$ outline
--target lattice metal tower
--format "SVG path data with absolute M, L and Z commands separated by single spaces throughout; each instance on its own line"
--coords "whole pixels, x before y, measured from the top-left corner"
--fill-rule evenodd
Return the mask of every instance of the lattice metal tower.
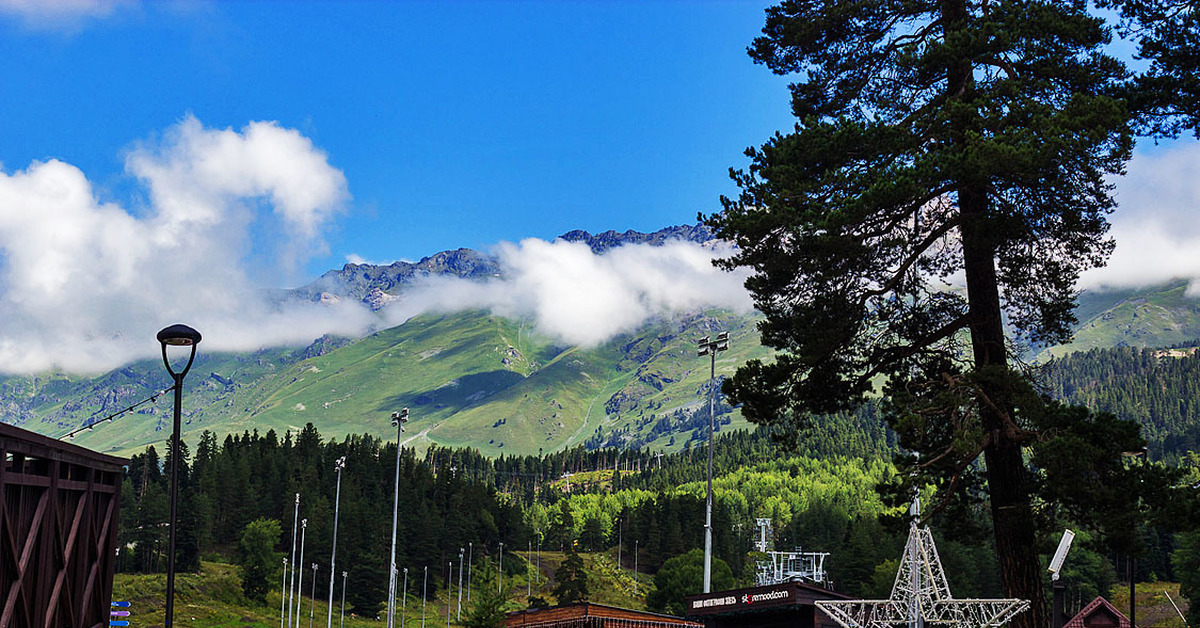
M 923 628 L 928 624 L 956 628 L 999 627 L 1030 606 L 1028 600 L 1012 599 L 954 599 L 951 594 L 932 535 L 928 527 L 918 527 L 920 504 L 917 498 L 909 512 L 912 517 L 908 539 L 889 600 L 817 600 L 816 605 L 844 628 L 877 628 L 903 626 L 910 628 Z

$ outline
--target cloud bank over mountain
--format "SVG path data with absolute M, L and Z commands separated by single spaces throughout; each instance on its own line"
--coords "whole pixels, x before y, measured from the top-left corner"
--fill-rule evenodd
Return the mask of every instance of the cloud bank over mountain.
M 401 295 L 377 313 L 356 299 L 279 299 L 279 282 L 327 247 L 323 235 L 348 209 L 351 199 L 346 177 L 305 135 L 272 122 L 252 122 L 240 129 L 213 129 L 190 115 L 157 137 L 134 145 L 125 155 L 125 169 L 143 192 L 127 203 L 109 201 L 76 166 L 52 159 L 16 171 L 0 167 L 0 373 L 27 373 L 56 368 L 71 372 L 97 372 L 158 354 L 155 331 L 181 321 L 202 331 L 206 351 L 254 350 L 266 346 L 305 344 L 324 334 L 354 336 L 402 322 L 421 312 L 478 309 L 532 321 L 539 331 L 567 343 L 591 346 L 636 329 L 649 320 L 716 306 L 746 312 L 753 306 L 743 287 L 746 271 L 727 273 L 712 267 L 712 259 L 729 254 L 722 244 L 672 241 L 660 245 L 626 244 L 598 253 L 584 242 L 534 239 L 499 244 L 490 252 L 497 265 L 480 280 L 433 274 L 420 277 L 393 292 Z M 1084 288 L 1147 286 L 1180 277 L 1200 279 L 1200 223 L 1194 209 L 1200 194 L 1200 147 L 1188 145 L 1137 157 L 1120 186 L 1121 209 L 1112 217 L 1118 248 L 1109 267 L 1087 275 Z
M 1110 217 L 1116 248 L 1106 267 L 1086 273 L 1080 285 L 1085 289 L 1133 288 L 1160 284 L 1177 279 L 1189 279 L 1191 295 L 1200 297 L 1200 144 L 1193 142 L 1178 142 L 1151 152 L 1141 152 L 1129 163 L 1127 175 L 1116 182 L 1119 209 Z
M 504 317 L 532 320 L 540 332 L 574 345 L 595 346 L 621 333 L 632 332 L 650 320 L 711 307 L 726 308 L 745 313 L 753 309 L 751 299 L 743 287 L 745 272 L 726 273 L 714 267 L 711 260 L 729 253 L 723 245 L 715 247 L 677 240 L 660 245 L 628 244 L 597 254 L 584 243 L 527 239 L 518 244 L 502 243 L 495 250 L 502 277 L 485 281 L 433 276 L 420 280 L 405 294 L 405 298 L 384 310 L 385 319 L 393 326 L 420 312 L 486 309 Z
M 297 333 L 313 334 L 362 327 L 367 316 L 345 311 L 335 318 L 316 306 L 279 313 L 268 307 L 249 271 L 266 263 L 257 249 L 282 252 L 277 263 L 279 273 L 325 246 L 320 232 L 349 201 L 345 178 L 305 136 L 270 122 L 253 122 L 239 131 L 206 128 L 190 115 L 155 141 L 135 146 L 126 157 L 126 171 L 143 184 L 148 194 L 146 207 L 125 207 L 102 199 L 81 170 L 61 161 L 34 162 L 24 170 L 0 173 L 0 371 L 27 372 L 53 367 L 87 371 L 109 368 L 154 352 L 156 330 L 177 321 L 200 327 L 216 347 L 233 347 L 254 339 L 263 344 L 294 338 Z

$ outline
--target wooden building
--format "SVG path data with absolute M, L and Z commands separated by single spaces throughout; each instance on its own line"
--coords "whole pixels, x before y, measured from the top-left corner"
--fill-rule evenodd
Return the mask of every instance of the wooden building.
M 801 582 L 787 582 L 778 584 L 703 594 L 686 598 L 686 617 L 703 623 L 708 628 L 840 628 L 838 624 L 817 608 L 815 600 L 836 600 L 849 599 L 845 595 Z
M 108 627 L 117 536 L 119 497 L 124 459 L 113 457 L 0 423 L 0 628 L 16 628 L 58 626 L 98 628 Z
M 1102 597 L 1097 597 L 1066 623 L 1063 628 L 1132 628 L 1129 618 Z
M 585 602 L 576 604 L 540 609 L 531 609 L 510 613 L 506 620 L 506 628 L 522 627 L 535 628 L 703 628 L 703 624 L 668 615 L 626 609 Z

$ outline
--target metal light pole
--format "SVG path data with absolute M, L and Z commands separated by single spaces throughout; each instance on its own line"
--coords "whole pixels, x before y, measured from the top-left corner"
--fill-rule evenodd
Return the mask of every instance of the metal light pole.
M 473 565 L 473 542 L 469 542 L 468 547 L 468 563 L 467 586 L 467 601 L 470 602 L 471 590 L 471 572 Z
M 404 408 L 399 412 L 392 412 L 392 426 L 397 428 L 397 444 L 394 497 L 391 544 L 389 577 L 388 610 L 386 624 L 387 628 L 394 628 L 394 603 L 395 599 L 396 561 L 397 525 L 398 517 L 398 494 L 400 474 L 400 462 L 401 436 L 404 430 L 404 425 L 409 419 L 409 408 Z
M 293 607 L 295 599 L 295 584 L 297 567 L 302 565 L 302 558 L 299 563 L 296 560 L 296 543 L 298 523 L 298 511 L 300 499 L 300 493 L 295 493 L 295 500 L 293 530 L 293 536 L 291 550 L 291 561 L 292 569 L 289 587 L 288 614 L 287 626 L 293 625 Z
M 287 569 L 288 563 L 288 559 L 285 557 L 282 562 L 283 566 L 282 582 L 281 587 L 281 623 L 280 628 L 285 628 L 285 612 L 287 604 L 286 587 L 287 589 L 287 577 L 288 573 Z
M 460 561 L 459 563 L 458 584 L 458 599 L 456 617 L 456 621 L 460 621 L 461 619 L 462 598 L 463 592 L 462 586 L 463 570 L 463 560 L 465 549 L 460 547 L 459 557 Z
M 310 603 L 310 624 L 309 628 L 312 628 L 314 620 L 315 610 L 315 591 L 317 582 L 316 579 L 316 575 L 318 567 L 318 563 L 312 563 L 313 577 L 313 582 Z M 333 578 L 331 572 L 331 581 Z
M 501 541 L 499 544 L 498 567 L 498 593 L 502 592 L 502 570 L 503 548 L 504 543 Z
M 424 567 L 423 585 L 422 608 L 422 617 L 421 624 L 422 628 L 425 628 L 426 612 L 427 590 L 427 584 L 428 568 L 426 564 Z
M 710 355 L 709 418 L 707 478 L 706 510 L 705 517 L 705 543 L 703 585 L 703 593 L 711 593 L 712 532 L 712 514 L 713 500 L 712 477 L 713 455 L 714 417 L 714 404 L 715 360 L 718 352 L 728 350 L 729 346 L 728 332 L 721 332 L 712 342 L 708 336 L 699 339 L 698 356 Z
M 403 570 L 403 576 L 402 603 L 401 622 L 401 626 L 406 625 L 406 612 L 407 590 L 407 583 L 408 569 L 406 566 Z
M 638 575 L 638 550 L 639 540 L 635 539 L 635 563 L 633 576 L 634 580 L 634 594 L 636 595 L 637 591 Z
M 447 586 L 446 590 L 448 595 L 447 606 L 446 627 L 449 628 L 450 624 L 450 619 L 452 607 L 452 597 L 451 595 L 454 571 L 452 562 L 448 562 Z
M 337 474 L 337 486 L 335 496 L 335 516 L 333 532 L 333 538 L 330 571 L 331 573 L 328 602 L 327 619 L 327 628 L 332 628 L 332 607 L 334 587 L 336 560 L 336 555 L 338 524 L 338 519 L 340 503 L 340 489 L 341 473 L 345 466 L 346 456 L 341 456 L 335 463 L 335 470 Z
M 301 521 L 301 540 L 299 560 L 299 565 L 303 564 L 304 551 L 306 535 L 307 520 L 306 518 Z M 297 603 L 296 610 L 295 627 L 299 628 L 301 617 L 301 608 L 300 603 Z M 299 582 L 296 589 L 297 594 L 301 593 L 302 589 L 303 571 L 301 570 Z
M 343 580 L 343 587 L 341 603 L 340 616 L 340 627 L 344 628 L 344 618 L 346 585 L 346 581 L 348 573 L 345 571 L 342 572 Z
M 168 563 L 164 628 L 171 628 L 173 624 L 174 596 L 176 565 L 176 539 L 177 517 L 179 447 L 182 401 L 182 393 L 183 379 L 192 366 L 196 352 L 196 347 L 202 338 L 201 334 L 193 328 L 181 324 L 177 324 L 165 328 L 158 332 L 157 339 L 160 343 L 164 365 L 173 379 L 174 400 L 173 427 L 170 444 L 171 459 L 170 476 Z M 190 353 L 184 368 L 178 372 L 174 370 L 168 358 L 167 349 L 168 345 L 190 347 Z

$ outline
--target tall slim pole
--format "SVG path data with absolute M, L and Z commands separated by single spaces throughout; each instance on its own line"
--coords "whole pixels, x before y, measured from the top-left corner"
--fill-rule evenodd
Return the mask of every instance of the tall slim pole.
M 527 598 L 532 597 L 532 561 L 528 560 L 529 557 L 532 553 L 532 540 L 528 540 L 527 558 Z
M 454 571 L 452 562 L 448 562 L 447 586 L 446 589 L 448 597 L 447 602 L 446 627 L 449 628 L 452 606 L 452 595 L 451 595 Z
M 285 611 L 287 607 L 287 596 L 286 594 L 288 570 L 287 572 L 288 560 L 285 556 L 282 563 L 283 565 L 283 570 L 281 588 L 281 621 L 280 628 L 285 628 Z
M 407 590 L 407 583 L 408 569 L 406 566 L 403 570 L 402 608 L 401 617 L 401 626 L 406 626 L 406 612 Z
M 201 341 L 200 333 L 185 325 L 173 325 L 158 332 L 157 338 L 161 345 L 163 362 L 173 379 L 174 400 L 173 427 L 170 443 L 171 462 L 170 467 L 169 531 L 168 550 L 168 571 L 167 575 L 164 628 L 172 628 L 173 622 L 176 557 L 178 483 L 178 472 L 180 453 L 180 436 L 183 381 L 195 358 L 197 344 Z M 190 355 L 185 367 L 179 372 L 174 371 L 167 355 L 167 345 L 190 347 Z
M 303 564 L 307 522 L 307 517 L 301 521 L 301 540 L 299 560 L 299 565 Z M 301 619 L 301 606 L 299 601 L 296 606 L 296 610 L 295 627 L 299 628 Z M 303 572 L 301 568 L 299 582 L 296 589 L 297 594 L 300 595 L 302 591 Z
M 315 610 L 315 591 L 317 582 L 316 575 L 318 567 L 318 563 L 312 563 L 313 577 L 313 582 L 310 601 L 310 624 L 309 628 L 312 628 L 314 620 Z M 331 580 L 332 578 L 332 572 L 331 574 Z
M 467 601 L 470 602 L 471 590 L 471 570 L 473 566 L 473 542 L 469 542 L 468 547 L 468 563 L 467 586 Z
M 345 456 L 341 456 L 335 463 L 335 470 L 337 473 L 337 486 L 335 496 L 335 516 L 333 532 L 333 538 L 330 571 L 331 571 L 328 601 L 327 620 L 327 628 L 332 628 L 332 607 L 335 575 L 338 525 L 338 519 L 340 503 L 340 484 L 342 471 L 345 467 Z
M 344 621 L 345 601 L 347 572 L 343 570 L 342 574 L 343 578 L 343 586 L 341 604 L 341 608 L 340 627 L 344 628 Z
M 503 551 L 503 547 L 504 543 L 501 541 L 499 544 L 498 567 L 498 593 L 502 591 L 502 569 Z
M 295 493 L 295 500 L 293 530 L 293 536 L 291 550 L 291 561 L 292 569 L 289 587 L 288 616 L 287 626 L 293 625 L 293 607 L 295 599 L 295 585 L 297 568 L 302 564 L 302 557 L 299 563 L 296 560 L 296 545 L 298 526 L 298 511 L 300 500 L 300 493 Z
M 638 577 L 638 548 L 639 540 L 635 539 L 635 563 L 633 576 L 634 578 L 634 594 L 636 595 L 637 591 Z
M 713 342 L 706 336 L 699 341 L 699 356 L 710 355 L 709 415 L 707 481 L 705 522 L 705 544 L 703 582 L 703 593 L 711 593 L 712 533 L 712 516 L 713 498 L 712 479 L 713 457 L 713 439 L 715 430 L 714 413 L 714 405 L 715 359 L 717 353 L 728 349 L 728 336 L 727 332 L 721 332 Z
M 462 586 L 463 582 L 463 569 L 462 560 L 465 552 L 464 548 L 460 548 L 459 557 L 458 590 L 458 599 L 456 617 L 456 621 L 461 621 L 461 616 L 462 604 L 463 590 Z
M 424 567 L 423 585 L 422 608 L 422 617 L 421 624 L 422 628 L 425 628 L 427 593 L 427 584 L 428 568 L 426 564 Z
M 387 619 L 386 624 L 387 628 L 394 628 L 394 610 L 396 575 L 397 571 L 396 560 L 397 529 L 398 515 L 398 496 L 400 473 L 401 451 L 401 440 L 404 429 L 404 423 L 408 421 L 409 408 L 404 408 L 399 412 L 393 412 L 392 417 L 392 423 L 397 429 L 397 443 L 395 477 L 392 526 L 389 578 L 388 605 Z

